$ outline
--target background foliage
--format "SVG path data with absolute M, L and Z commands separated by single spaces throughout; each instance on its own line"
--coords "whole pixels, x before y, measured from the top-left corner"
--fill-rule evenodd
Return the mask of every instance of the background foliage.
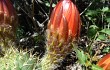
M 41 44 L 41 41 L 44 41 L 45 37 L 44 38 L 45 34 L 45 30 L 49 19 L 49 16 L 51 12 L 50 12 L 58 1 L 53 1 L 52 6 L 50 4 L 52 3 L 48 0 L 16 0 L 18 1 L 12 0 L 13 4 L 17 11 L 19 20 L 19 26 L 17 32 L 17 37 L 19 40 L 23 38 L 25 38 L 25 40 L 26 40 L 31 39 L 29 38 L 34 38 L 34 40 L 37 41 L 33 44 L 35 45 L 39 45 L 40 42 Z M 110 34 L 109 27 L 110 29 L 110 13 L 109 15 L 110 11 L 110 1 L 108 0 L 75 0 L 77 1 L 73 1 L 77 6 L 79 10 L 81 16 L 82 24 L 82 28 L 81 35 L 79 36 L 83 37 L 86 36 L 86 38 L 90 39 L 88 40 L 92 40 L 97 33 L 99 35 L 97 36 L 96 37 L 98 41 L 104 40 L 108 40 L 108 38 Z M 28 39 L 26 39 L 27 37 Z M 32 40 L 28 40 L 30 41 Z M 37 44 L 35 44 L 36 42 Z M 31 43 L 32 45 L 32 42 Z

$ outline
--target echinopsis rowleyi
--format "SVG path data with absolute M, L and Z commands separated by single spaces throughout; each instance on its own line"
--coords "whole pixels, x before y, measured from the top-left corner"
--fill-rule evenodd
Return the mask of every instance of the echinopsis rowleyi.
M 50 20 L 48 23 L 46 34 L 47 34 L 46 50 L 46 53 L 42 59 L 41 63 L 42 65 L 42 70 L 53 70 L 58 67 L 60 62 L 62 62 L 62 61 L 66 56 L 68 53 L 72 52 L 72 46 L 73 48 L 72 44 L 75 44 L 78 39 L 78 38 L 80 34 L 80 30 L 81 24 L 80 15 L 76 7 L 72 2 L 71 0 L 60 0 L 56 6 L 53 10 L 51 15 Z
M 10 48 L 8 47 L 13 46 L 13 44 L 15 40 L 15 34 L 16 36 L 15 32 L 16 34 L 17 22 L 17 15 L 15 10 L 10 0 L 0 0 L 0 47 L 1 45 L 2 49 L 6 49 L 6 47 Z

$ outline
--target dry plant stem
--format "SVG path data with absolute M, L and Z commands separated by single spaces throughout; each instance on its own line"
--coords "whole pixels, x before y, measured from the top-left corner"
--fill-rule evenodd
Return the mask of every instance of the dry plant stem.
M 88 47 L 89 47 L 88 51 L 91 52 L 92 48 L 93 45 L 96 39 L 99 34 L 98 31 L 95 36 L 91 42 L 89 43 Z
M 48 14 L 47 14 L 43 8 L 43 7 L 40 6 L 37 0 L 35 0 L 35 1 L 43 12 L 47 17 L 48 18 L 49 18 Z
M 36 31 L 37 29 L 38 31 L 38 29 L 34 20 L 34 14 L 35 16 L 34 11 L 34 6 L 35 0 L 33 0 L 32 4 L 33 2 L 32 9 L 32 14 L 31 18 L 34 26 Z
M 105 45 L 103 42 L 99 49 L 100 50 L 96 51 L 92 59 L 94 59 L 97 55 L 99 52 Z
M 52 8 L 53 0 L 50 0 L 50 10 L 49 13 L 51 17 Z
M 84 11 L 79 14 L 81 15 L 86 12 L 91 5 L 92 5 L 95 0 L 92 0 L 88 6 L 86 7 Z

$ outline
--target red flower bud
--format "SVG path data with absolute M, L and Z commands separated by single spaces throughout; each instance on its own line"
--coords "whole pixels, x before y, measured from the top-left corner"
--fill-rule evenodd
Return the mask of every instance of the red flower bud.
M 63 41 L 62 40 L 66 41 L 72 39 L 77 39 L 79 35 L 80 31 L 81 23 L 80 19 L 80 15 L 76 7 L 71 1 L 72 0 L 61 0 L 61 2 L 60 0 L 54 9 L 51 15 L 49 25 L 48 23 L 48 28 L 50 31 L 51 36 L 57 36 L 58 40 L 61 41 L 59 40 Z
M 101 67 L 105 70 L 110 70 L 110 53 L 106 55 L 100 60 L 98 60 L 100 61 L 96 64 Z
M 2 26 L 6 27 L 4 26 L 8 26 L 14 28 L 13 31 L 16 27 L 15 28 L 16 24 L 17 21 L 15 9 L 13 7 L 11 2 L 9 1 L 11 0 L 0 0 L 0 28 Z
M 17 22 L 17 18 L 16 13 L 14 7 L 13 7 L 11 2 L 9 1 L 11 0 L 0 0 L 0 46 L 4 48 L 1 50 L 5 51 L 7 46 L 8 48 L 7 49 L 12 46 L 12 42 L 13 44 L 15 40 L 15 34 L 16 36 L 15 32 L 16 34 L 15 30 L 16 32 Z
M 77 39 L 79 36 L 81 24 L 80 21 L 80 16 L 78 11 L 76 7 L 72 2 L 71 0 L 60 0 L 56 6 L 53 10 L 52 14 L 51 15 L 50 20 L 48 24 L 47 31 L 47 41 L 46 46 L 47 46 L 46 48 L 47 52 L 46 50 L 46 54 L 42 59 L 42 63 L 41 61 L 42 66 L 42 70 L 53 70 L 59 66 L 58 64 L 65 58 L 67 54 L 73 51 L 72 48 L 71 44 L 74 44 L 74 41 L 77 40 Z

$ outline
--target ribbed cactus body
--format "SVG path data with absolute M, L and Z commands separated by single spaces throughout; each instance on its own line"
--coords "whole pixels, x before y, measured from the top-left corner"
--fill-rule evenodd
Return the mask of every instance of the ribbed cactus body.
M 6 52 L 5 56 L 0 58 L 0 70 L 37 70 L 35 69 L 36 65 L 36 61 L 37 62 L 36 60 L 38 59 L 33 56 L 35 55 L 30 54 L 32 53 L 21 51 L 23 52 L 20 52 L 17 50 L 13 48 L 10 49 L 9 48 Z
M 59 1 L 55 8 L 54 8 L 50 18 L 50 20 L 48 24 L 46 32 L 47 36 L 46 49 L 46 53 L 42 59 L 41 63 L 42 65 L 42 70 L 53 70 L 59 66 L 59 63 L 61 63 L 68 53 L 72 52 L 72 44 L 76 44 L 77 41 L 80 33 L 80 29 L 81 25 L 80 16 L 78 11 L 76 7 L 71 1 L 72 0 L 63 0 Z

